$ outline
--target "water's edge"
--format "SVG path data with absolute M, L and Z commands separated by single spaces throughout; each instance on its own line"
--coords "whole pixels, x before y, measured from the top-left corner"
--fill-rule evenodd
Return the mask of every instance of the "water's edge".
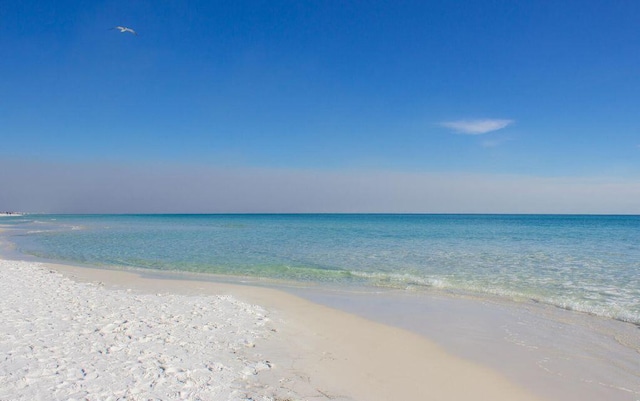
M 493 368 L 515 382 L 550 400 L 582 400 L 601 393 L 601 399 L 620 400 L 635 400 L 640 398 L 640 372 L 636 369 L 640 351 L 640 331 L 636 325 L 542 304 L 527 299 L 515 300 L 509 298 L 427 287 L 411 291 L 388 288 L 352 287 L 238 276 L 132 268 L 117 266 L 94 266 L 90 264 L 75 264 L 87 267 L 134 271 L 138 274 L 157 279 L 174 279 L 218 281 L 236 284 L 267 287 L 285 291 L 317 303 L 358 315 L 369 319 L 415 332 L 437 342 L 451 353 Z M 46 262 L 70 264 L 66 261 L 41 259 L 23 255 L 6 238 L 0 242 L 0 257 Z

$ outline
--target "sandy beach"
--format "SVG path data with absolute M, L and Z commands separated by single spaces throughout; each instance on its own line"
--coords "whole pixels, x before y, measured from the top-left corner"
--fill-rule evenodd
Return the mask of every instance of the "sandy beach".
M 7 294 L 0 302 L 2 317 L 0 349 L 5 356 L 0 365 L 0 399 L 88 399 L 291 400 L 333 399 L 338 400 L 378 400 L 411 399 L 462 400 L 469 399 L 504 400 L 531 400 L 538 399 L 489 368 L 453 356 L 422 336 L 313 303 L 280 291 L 257 287 L 182 280 L 154 279 L 127 272 L 3 260 L 0 264 L 2 293 Z

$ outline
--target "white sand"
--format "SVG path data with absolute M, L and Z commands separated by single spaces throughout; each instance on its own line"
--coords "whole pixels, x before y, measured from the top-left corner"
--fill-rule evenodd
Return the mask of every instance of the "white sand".
M 110 289 L 94 284 L 75 282 L 54 271 L 33 263 L 0 261 L 0 291 L 3 295 L 0 304 L 0 356 L 0 400 L 70 399 L 131 400 L 159 399 L 220 400 L 269 399 L 277 391 L 260 383 L 256 378 L 261 372 L 271 368 L 272 364 L 256 351 L 255 344 L 274 335 L 273 326 L 266 311 L 260 307 L 241 302 L 230 296 L 148 295 Z
M 459 400 L 532 401 L 537 399 L 490 369 L 452 356 L 424 337 L 306 301 L 277 290 L 194 281 L 144 278 L 134 273 L 0 260 L 0 320 L 0 400 L 304 400 Z M 239 299 L 262 305 L 266 309 L 243 302 Z

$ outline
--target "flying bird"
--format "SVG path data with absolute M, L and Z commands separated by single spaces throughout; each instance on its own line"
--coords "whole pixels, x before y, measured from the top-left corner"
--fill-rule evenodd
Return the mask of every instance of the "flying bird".
M 113 28 L 110 29 L 117 29 L 122 33 L 129 32 L 137 36 L 138 34 L 132 29 L 127 27 L 121 26 L 117 26 Z

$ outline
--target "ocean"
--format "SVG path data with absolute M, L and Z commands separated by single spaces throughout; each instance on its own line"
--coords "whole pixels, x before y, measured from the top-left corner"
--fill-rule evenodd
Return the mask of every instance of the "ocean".
M 231 279 L 251 278 L 284 284 L 309 284 L 347 289 L 391 289 L 415 292 L 437 290 L 518 300 L 528 300 L 632 323 L 640 324 L 640 216 L 544 215 L 320 214 L 160 215 L 33 215 L 2 217 L 0 226 L 20 253 L 39 258 L 106 267 L 183 271 L 223 275 Z

